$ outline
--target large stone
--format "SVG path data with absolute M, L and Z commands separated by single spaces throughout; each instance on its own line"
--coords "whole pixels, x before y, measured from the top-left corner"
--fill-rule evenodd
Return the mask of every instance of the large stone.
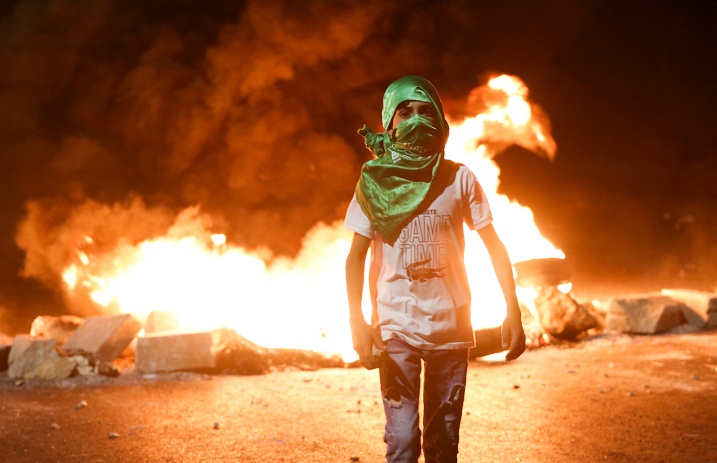
M 200 332 L 164 332 L 147 334 L 138 338 L 135 357 L 135 368 L 142 373 L 148 373 L 210 369 L 215 367 L 215 359 L 212 349 L 213 340 L 211 332 L 207 331 Z
M 142 327 L 140 322 L 129 314 L 119 314 L 121 315 L 91 317 L 87 318 L 84 324 L 75 331 L 63 347 L 64 352 L 68 355 L 85 355 L 97 360 L 110 362 L 119 356 L 135 337 Z
M 219 372 L 227 372 L 246 375 L 261 374 L 269 372 L 271 365 L 268 355 L 268 350 L 263 348 L 241 336 L 234 329 L 223 328 L 212 330 L 212 350 L 215 360 L 215 369 Z
M 25 346 L 22 340 L 18 345 L 21 350 L 14 353 L 13 360 L 8 369 L 8 376 L 12 378 L 17 378 L 21 377 L 27 379 L 37 378 L 48 379 L 58 379 L 65 378 L 71 375 L 77 365 L 72 360 L 64 357 L 60 357 L 55 348 L 56 344 L 55 340 L 51 339 L 31 339 L 29 345 Z
M 717 324 L 712 324 L 717 315 L 717 293 L 687 289 L 663 289 L 660 293 L 684 304 L 690 308 L 699 319 L 695 318 L 691 313 L 686 313 L 687 318 L 689 323 L 695 326 L 701 325 L 712 328 L 717 326 Z M 711 313 L 715 316 L 710 317 Z
M 645 334 L 653 334 L 665 332 L 687 322 L 684 312 L 689 309 L 683 304 L 669 297 L 658 294 L 642 294 L 612 298 L 610 303 L 606 318 L 607 329 L 626 333 Z
M 30 335 L 34 337 L 40 337 L 54 339 L 58 346 L 65 344 L 72 334 L 84 323 L 85 319 L 80 317 L 65 315 L 61 316 L 39 316 L 34 319 L 31 325 Z
M 553 286 L 538 288 L 534 301 L 540 323 L 548 334 L 556 338 L 569 340 L 574 339 L 580 334 L 590 329 L 598 326 L 598 322 L 585 307 L 569 295 L 562 292 Z
M 22 334 L 17 336 L 13 340 L 12 347 L 9 354 L 8 363 L 12 364 L 16 358 L 20 356 L 33 342 L 32 337 L 26 334 Z

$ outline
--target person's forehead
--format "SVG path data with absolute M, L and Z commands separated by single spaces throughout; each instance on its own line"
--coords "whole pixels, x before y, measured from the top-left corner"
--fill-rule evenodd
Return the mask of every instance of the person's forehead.
M 404 108 L 410 106 L 415 108 L 427 106 L 432 108 L 433 106 L 431 103 L 422 101 L 412 100 L 405 100 L 398 105 L 397 108 L 398 109 Z

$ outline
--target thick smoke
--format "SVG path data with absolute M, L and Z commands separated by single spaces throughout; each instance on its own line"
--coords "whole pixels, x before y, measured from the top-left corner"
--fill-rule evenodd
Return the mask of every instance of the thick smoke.
M 421 42 L 401 41 L 390 43 L 392 35 L 427 24 L 427 12 L 410 12 L 416 1 L 393 6 L 385 2 L 313 2 L 307 6 L 281 1 L 251 1 L 213 9 L 200 2 L 140 2 L 55 0 L 37 1 L 17 2 L 0 22 L 0 106 L 11 110 L 0 112 L 0 148 L 3 153 L 3 193 L 14 202 L 2 225 L 4 252 L 19 261 L 11 236 L 23 254 L 21 273 L 57 291 L 62 284 L 62 271 L 75 256 L 78 244 L 90 237 L 94 253 L 113 248 L 119 240 L 138 241 L 165 233 L 179 211 L 196 205 L 232 243 L 248 247 L 267 246 L 277 254 L 295 255 L 305 233 L 318 222 L 340 219 L 353 192 L 359 167 L 368 155 L 355 131 L 363 122 L 376 123 L 384 83 L 430 59 Z M 389 18 L 398 16 L 405 21 L 395 30 Z

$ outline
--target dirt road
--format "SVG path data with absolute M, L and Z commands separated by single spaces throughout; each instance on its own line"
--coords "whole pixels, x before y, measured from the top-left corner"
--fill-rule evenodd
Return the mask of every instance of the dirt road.
M 145 376 L 131 373 L 115 378 L 74 378 L 53 382 L 26 382 L 20 386 L 5 376 L 0 376 L 0 462 L 310 462 L 381 462 L 384 449 L 382 434 L 383 419 L 376 372 L 359 369 L 326 369 L 312 372 L 286 371 L 260 376 L 210 376 L 186 373 Z M 569 346 L 553 346 L 529 351 L 512 363 L 479 360 L 471 363 L 461 438 L 460 462 L 549 462 L 553 463 L 624 462 L 717 462 L 717 330 L 703 333 L 643 337 L 604 335 Z

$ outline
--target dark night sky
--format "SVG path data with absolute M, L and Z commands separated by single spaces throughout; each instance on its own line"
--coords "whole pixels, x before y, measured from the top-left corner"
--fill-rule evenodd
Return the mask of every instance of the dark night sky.
M 287 1 L 225 2 L 175 1 L 3 1 L 0 11 L 0 199 L 4 210 L 0 224 L 0 324 L 18 315 L 64 310 L 55 290 L 65 254 L 63 238 L 83 227 L 105 234 L 108 247 L 121 233 L 138 240 L 161 232 L 176 211 L 196 203 L 215 217 L 233 243 L 250 246 L 268 245 L 280 253 L 295 253 L 305 232 L 319 220 L 333 221 L 342 215 L 366 152 L 355 130 L 366 122 L 378 129 L 381 94 L 391 80 L 405 74 L 421 74 L 435 82 L 448 108 L 453 110 L 490 73 L 510 73 L 525 80 L 532 100 L 548 113 L 559 152 L 552 163 L 513 147 L 499 156 L 503 192 L 532 208 L 542 232 L 567 254 L 573 268 L 576 291 L 608 292 L 650 289 L 671 285 L 713 290 L 717 287 L 717 138 L 714 121 L 717 8 L 711 2 L 507 1 L 421 1 L 311 2 L 309 8 Z M 18 277 L 22 268 L 34 278 Z

